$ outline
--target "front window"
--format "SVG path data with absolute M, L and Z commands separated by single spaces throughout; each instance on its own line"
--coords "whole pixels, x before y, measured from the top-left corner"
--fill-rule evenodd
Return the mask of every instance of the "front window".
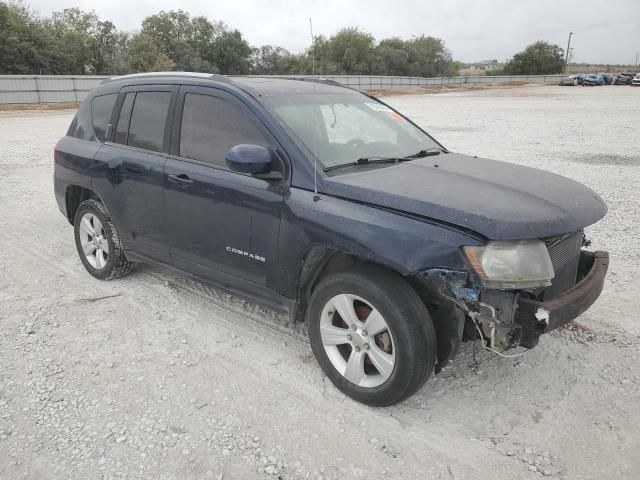
M 360 158 L 383 157 L 403 158 L 423 150 L 440 146 L 432 138 L 390 108 L 365 95 L 350 92 L 343 94 L 300 94 L 271 96 L 264 99 L 284 125 L 294 133 L 298 140 L 311 154 L 315 156 L 324 169 L 355 162 Z
M 186 93 L 182 118 L 179 152 L 181 156 L 213 164 L 223 168 L 228 168 L 225 159 L 229 149 L 240 144 L 255 144 L 268 147 L 268 142 L 251 119 L 248 112 L 233 104 L 219 97 L 198 94 Z

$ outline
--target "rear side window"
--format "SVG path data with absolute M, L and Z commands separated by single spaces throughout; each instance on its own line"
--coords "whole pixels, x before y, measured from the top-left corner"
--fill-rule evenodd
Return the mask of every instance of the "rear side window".
M 169 92 L 137 92 L 134 103 L 130 121 L 127 143 L 128 145 L 153 151 L 161 151 L 163 146 L 165 127 L 168 110 L 172 94 Z
M 75 137 L 76 136 L 76 132 L 78 128 L 78 114 L 76 113 L 69 127 L 66 135 L 71 137 Z
M 85 140 L 95 140 L 94 130 L 93 128 L 91 116 L 91 101 L 87 100 L 81 104 L 80 108 L 76 114 L 67 132 L 67 136 Z
M 187 93 L 185 97 L 180 137 L 180 155 L 189 158 L 217 165 L 226 168 L 225 156 L 231 147 L 241 144 L 252 144 L 269 146 L 266 138 L 246 113 L 238 107 L 221 98 L 205 95 Z
M 106 136 L 108 127 L 117 96 L 117 94 L 108 94 L 95 97 L 92 101 L 91 106 L 91 112 L 93 127 L 97 140 L 104 143 Z
M 125 97 L 121 107 L 113 137 L 113 143 L 127 144 L 129 126 L 131 117 L 131 113 L 135 96 L 135 92 L 130 92 L 125 95 Z

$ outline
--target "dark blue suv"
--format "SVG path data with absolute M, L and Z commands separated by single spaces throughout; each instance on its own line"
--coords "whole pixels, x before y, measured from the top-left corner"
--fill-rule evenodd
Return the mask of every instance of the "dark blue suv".
M 569 179 L 526 167 L 452 153 L 401 114 L 371 96 L 321 79 L 308 80 L 170 73 L 133 75 L 108 79 L 87 96 L 67 132 L 55 147 L 55 193 L 59 208 L 73 226 L 79 257 L 90 275 L 106 280 L 126 275 L 135 261 L 167 266 L 289 314 L 291 322 L 306 320 L 311 346 L 324 372 L 341 391 L 366 404 L 381 406 L 399 402 L 414 393 L 434 370 L 438 373 L 465 340 L 479 340 L 485 348 L 500 352 L 517 346 L 534 347 L 540 335 L 561 326 L 586 310 L 601 293 L 608 264 L 607 252 L 587 252 L 583 229 L 605 216 L 606 206 L 593 191 Z

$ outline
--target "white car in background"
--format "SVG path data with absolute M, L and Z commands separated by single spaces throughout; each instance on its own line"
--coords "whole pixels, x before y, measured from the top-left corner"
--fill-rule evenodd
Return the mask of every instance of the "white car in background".
M 631 85 L 634 86 L 640 86 L 640 73 L 634 76 L 631 82 Z

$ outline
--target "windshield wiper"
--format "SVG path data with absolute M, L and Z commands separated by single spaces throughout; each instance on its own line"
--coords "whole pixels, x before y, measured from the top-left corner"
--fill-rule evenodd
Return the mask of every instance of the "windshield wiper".
M 448 153 L 447 151 L 438 147 L 429 147 L 431 148 L 421 150 L 415 153 L 402 158 L 408 159 L 423 158 L 423 157 L 439 155 L 441 153 Z
M 414 159 L 437 155 L 441 153 L 447 153 L 447 151 L 437 147 L 429 147 L 431 148 L 421 150 L 414 154 L 401 157 L 376 157 L 378 156 L 364 157 L 360 158 L 354 162 L 350 162 L 331 166 L 323 169 L 326 172 L 338 169 L 343 168 L 367 164 L 386 163 L 396 163 L 405 161 L 409 161 Z
M 401 161 L 406 161 L 410 160 L 409 158 L 399 157 L 373 157 L 364 157 L 360 158 L 354 162 L 349 162 L 347 163 L 330 166 L 323 169 L 326 172 L 331 171 L 337 169 L 361 165 L 370 164 L 393 163 L 397 163 Z

